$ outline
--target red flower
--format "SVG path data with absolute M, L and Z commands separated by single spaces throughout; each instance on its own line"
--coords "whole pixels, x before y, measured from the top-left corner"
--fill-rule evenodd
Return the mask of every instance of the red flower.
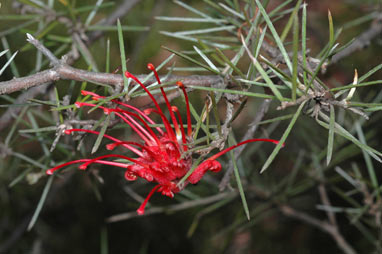
M 135 76 L 128 72 L 125 73 L 127 78 L 131 78 L 140 85 L 155 104 L 155 108 L 149 109 L 142 111 L 135 107 L 124 103 L 117 99 L 112 100 L 116 107 L 110 107 L 98 106 L 107 114 L 113 113 L 119 117 L 133 129 L 135 133 L 139 135 L 143 143 L 124 141 L 105 134 L 104 137 L 114 142 L 107 145 L 106 149 L 111 150 L 118 146 L 123 146 L 136 154 L 137 158 L 132 158 L 118 154 L 108 154 L 92 159 L 81 159 L 68 162 L 47 170 L 46 173 L 50 175 L 60 168 L 73 164 L 82 163 L 79 168 L 84 171 L 89 165 L 94 163 L 110 165 L 127 169 L 125 170 L 125 178 L 129 181 L 133 181 L 140 177 L 145 179 L 150 182 L 156 182 L 157 184 L 148 195 L 137 211 L 138 214 L 143 214 L 146 205 L 151 196 L 156 192 L 160 192 L 164 195 L 171 197 L 176 193 L 184 189 L 188 183 L 195 184 L 200 181 L 204 174 L 209 170 L 213 172 L 217 172 L 221 170 L 221 165 L 216 159 L 231 150 L 239 146 L 250 142 L 261 141 L 271 142 L 277 144 L 278 141 L 270 139 L 250 139 L 228 148 L 210 157 L 197 166 L 187 179 L 181 184 L 179 184 L 180 179 L 188 173 L 192 165 L 192 156 L 184 156 L 189 148 L 187 143 L 191 140 L 192 130 L 189 103 L 188 97 L 184 86 L 181 82 L 177 82 L 185 97 L 187 113 L 187 134 L 183 127 L 183 123 L 178 109 L 170 104 L 163 88 L 159 87 L 166 103 L 174 128 L 172 128 L 170 123 L 159 106 L 156 100 L 150 92 Z M 164 125 L 164 130 L 158 127 L 154 129 L 147 124 L 156 124 L 149 116 L 151 112 L 159 115 Z M 65 131 L 66 135 L 74 132 L 84 132 L 98 134 L 100 132 L 84 129 L 70 129 Z M 91 95 L 92 99 L 96 101 L 105 97 L 92 92 L 86 91 L 82 91 L 82 95 Z M 159 77 L 153 65 L 148 63 L 148 68 L 153 71 L 157 80 L 159 85 L 161 84 Z M 74 104 L 78 107 L 86 106 L 95 107 L 95 104 L 82 102 L 77 102 Z M 108 158 L 118 158 L 127 160 L 131 163 L 104 160 Z

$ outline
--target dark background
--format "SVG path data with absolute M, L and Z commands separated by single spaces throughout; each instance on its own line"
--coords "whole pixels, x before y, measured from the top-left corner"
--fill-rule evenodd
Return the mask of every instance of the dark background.
M 138 217 L 113 223 L 105 223 L 106 218 L 116 214 L 133 211 L 140 205 L 126 193 L 126 185 L 144 197 L 153 186 L 142 181 L 132 183 L 124 181 L 123 172 L 107 168 L 101 168 L 95 173 L 86 173 L 72 170 L 55 178 L 41 213 L 35 225 L 30 231 L 25 231 L 43 191 L 47 178 L 39 168 L 32 168 L 25 174 L 31 177 L 37 175 L 38 181 L 32 184 L 26 177 L 10 188 L 10 183 L 31 166 L 26 162 L 10 156 L 0 157 L 0 253 L 102 253 L 101 248 L 108 249 L 110 253 L 340 253 L 339 248 L 329 235 L 316 228 L 284 215 L 272 204 L 247 221 L 239 197 L 206 215 L 200 215 L 201 206 L 181 211 Z M 127 66 L 131 73 L 147 73 L 146 62 L 161 63 L 170 53 L 160 47 L 164 45 L 175 50 L 192 50 L 192 43 L 160 35 L 160 30 L 173 31 L 195 29 L 197 25 L 156 21 L 153 16 L 193 16 L 189 12 L 170 1 L 142 0 L 120 21 L 124 25 L 149 26 L 149 31 L 139 32 L 124 32 L 126 57 L 130 59 Z M 326 148 L 327 131 L 318 126 L 310 117 L 303 115 L 294 128 L 286 146 L 266 173 L 258 176 L 259 181 L 268 188 L 284 179 L 291 171 L 300 152 L 304 153 L 301 169 L 296 178 L 300 182 L 309 177 L 309 172 L 313 171 L 310 154 L 319 153 Z M 316 1 L 308 1 L 308 45 L 313 56 L 324 47 L 328 39 L 327 9 L 331 11 L 336 29 L 355 19 L 381 10 L 381 3 L 377 1 L 326 0 Z M 355 67 L 361 75 L 382 62 L 381 47 L 382 37 L 378 36 L 366 49 L 353 53 L 328 69 L 320 78 L 330 87 L 352 83 Z M 341 212 L 337 218 L 341 232 L 347 241 L 360 253 L 371 253 L 377 248 L 370 243 L 362 230 L 349 222 L 348 216 Z M 105 69 L 105 38 L 109 38 L 111 46 L 111 72 L 120 65 L 117 31 L 105 33 L 103 38 L 91 45 L 90 50 L 101 71 Z M 326 214 L 316 208 L 320 201 L 316 186 L 305 190 L 286 202 L 292 206 L 319 219 L 326 219 Z M 340 161 L 334 165 L 349 169 L 356 162 L 361 172 L 367 175 L 367 171 L 361 151 L 355 147 L 340 155 L 341 149 L 346 148 L 348 143 L 342 143 L 332 156 Z M 352 207 L 349 203 L 333 191 L 332 186 L 349 192 L 352 187 L 335 175 L 333 164 L 326 175 L 331 180 L 328 188 L 333 206 Z M 38 140 L 21 135 L 11 144 L 13 150 L 33 158 L 42 153 Z M 15 61 L 21 76 L 28 75 L 35 67 L 34 56 L 36 52 L 33 48 L 18 53 Z M 374 135 L 368 144 L 381 151 L 381 113 L 375 113 L 363 130 Z M 202 197 L 218 193 L 218 189 L 213 183 L 220 180 L 224 173 L 211 174 L 212 180 L 203 181 L 196 186 L 191 186 L 188 190 Z M 251 165 L 256 174 L 272 150 L 270 146 L 263 146 L 259 152 L 245 157 L 243 165 Z M 25 32 L 32 27 L 6 35 L 12 53 L 26 46 Z M 234 128 L 239 137 L 244 132 L 248 123 L 246 117 L 255 111 L 259 101 L 249 101 L 247 109 L 240 118 L 235 121 Z M 370 21 L 343 30 L 338 42 L 342 45 L 370 27 Z M 153 206 L 173 205 L 186 199 L 181 195 L 171 199 L 155 194 L 150 201 Z M 248 200 L 251 211 L 256 211 L 268 202 L 248 192 Z M 360 100 L 366 100 L 381 91 L 378 87 L 358 89 Z M 194 0 L 184 2 L 207 13 L 215 11 L 203 2 Z M 17 13 L 9 1 L 2 1 L 0 15 Z M 115 6 L 101 10 L 94 19 L 100 20 L 118 7 L 119 1 L 115 1 Z M 1 20 L 0 31 L 5 31 L 21 22 L 12 20 Z M 192 236 L 186 236 L 196 216 L 201 216 L 198 226 Z M 282 122 L 271 136 L 279 137 L 287 126 L 287 122 Z M 56 85 L 60 94 L 64 94 L 69 81 L 58 81 Z M 272 118 L 280 115 L 274 102 L 266 118 Z M 76 68 L 87 69 L 85 61 L 81 59 L 74 63 Z M 185 60 L 176 57 L 176 66 L 190 66 Z M 267 10 L 277 7 L 282 1 L 271 0 Z M 13 75 L 9 69 L 0 78 L 4 80 L 12 79 Z M 12 126 L 1 132 L 0 139 L 3 143 Z M 58 25 L 50 34 L 65 36 Z M 196 101 L 203 97 L 203 93 L 195 93 L 189 96 Z M 96 1 L 77 1 L 76 6 L 88 5 Z M 367 224 L 371 233 L 378 237 L 375 226 Z M 381 165 L 373 161 L 376 170 L 380 177 Z M 274 24 L 281 27 L 286 22 L 285 18 Z M 97 173 L 104 179 L 103 184 L 96 180 Z M 376 80 L 382 77 L 380 72 L 371 77 Z M 55 7 L 65 9 L 57 0 Z M 52 131 L 48 135 L 52 141 L 55 135 Z M 1 97 L 0 102 L 6 104 L 7 100 Z M 5 108 L 0 108 L 0 114 L 5 112 Z M 288 109 L 284 114 L 295 112 Z M 1 65 L 6 60 L 2 56 Z M 361 195 L 356 200 L 363 201 Z M 69 142 L 74 148 L 77 144 Z M 284 202 L 281 197 L 277 202 Z M 74 88 L 79 90 L 80 84 Z

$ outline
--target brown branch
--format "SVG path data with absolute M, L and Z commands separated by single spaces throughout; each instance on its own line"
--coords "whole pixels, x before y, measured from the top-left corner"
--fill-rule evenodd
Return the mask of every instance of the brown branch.
M 257 129 L 258 125 L 258 124 L 263 118 L 266 112 L 268 111 L 270 103 L 271 103 L 271 99 L 265 99 L 260 106 L 260 107 L 257 112 L 255 117 L 250 125 L 248 130 L 242 139 L 242 141 L 252 138 Z M 219 185 L 219 190 L 222 191 L 225 189 L 228 184 L 234 168 L 232 162 L 230 162 L 229 165 L 228 169 L 225 174 Z M 235 149 L 234 154 L 236 161 L 240 155 L 245 148 L 246 144 Z
M 14 104 L 21 104 L 28 100 L 29 99 L 33 98 L 39 94 L 43 93 L 46 91 L 47 87 L 46 85 L 42 85 L 40 86 L 36 86 L 20 94 L 14 102 Z M 2 115 L 0 118 L 0 131 L 7 127 L 10 122 L 11 122 L 13 117 L 17 115 L 20 111 L 22 107 L 9 107 Z
M 220 200 L 233 198 L 239 194 L 236 192 L 226 192 L 200 199 L 183 202 L 179 204 L 173 205 L 166 207 L 156 207 L 150 208 L 145 211 L 144 215 L 138 215 L 136 211 L 129 212 L 120 214 L 114 215 L 106 219 L 106 222 L 111 223 L 131 219 L 137 217 L 147 216 L 149 215 L 167 212 L 173 212 L 188 209 L 197 206 L 205 205 L 216 202 Z
M 116 23 L 118 19 L 119 19 L 126 15 L 139 1 L 140 0 L 124 0 L 122 4 L 118 5 L 114 12 L 113 12 L 103 21 L 96 25 L 112 25 Z M 103 35 L 103 31 L 94 31 L 87 37 L 89 37 L 89 41 L 94 41 L 96 40 Z
M 346 48 L 333 56 L 329 64 L 333 64 L 350 55 L 354 52 L 363 49 L 369 45 L 373 39 L 382 34 L 382 14 L 379 14 L 379 15 L 372 23 L 369 29 L 362 33 Z
M 123 86 L 123 78 L 121 74 L 99 73 L 77 69 L 65 64 L 61 64 L 53 68 L 39 72 L 30 76 L 19 78 L 15 78 L 9 81 L 0 82 L 0 95 L 4 94 L 8 94 L 44 84 L 61 80 L 73 80 L 81 82 L 85 81 L 89 82 L 98 83 L 115 86 Z M 165 81 L 170 82 L 182 81 L 185 86 L 212 86 L 221 82 L 221 77 L 212 75 L 200 76 L 197 75 L 185 76 L 170 75 Z M 147 75 L 137 75 L 138 79 L 144 79 Z M 146 82 L 148 84 L 155 82 L 153 77 Z M 161 76 L 161 80 L 166 77 Z
M 13 227 L 11 232 L 12 232 L 8 237 L 7 239 L 1 239 L 3 240 L 1 245 L 0 246 L 0 253 L 7 253 L 11 252 L 11 248 L 18 243 L 19 243 L 20 239 L 25 233 L 28 225 L 30 221 L 31 217 L 30 215 L 26 216 L 25 216 L 22 221 L 18 223 L 18 224 L 14 229 Z
M 28 99 L 33 98 L 42 93 L 47 89 L 43 88 L 36 87 L 39 85 L 46 84 L 51 81 L 44 82 L 43 75 L 40 75 L 30 80 L 26 79 L 22 80 L 27 83 L 22 84 L 18 83 L 25 88 L 16 89 L 15 91 L 32 87 L 34 87 L 18 96 L 15 103 L 23 103 Z M 139 2 L 139 0 L 124 0 L 104 21 L 100 22 L 103 25 L 111 25 L 115 23 L 118 19 L 126 15 L 130 11 L 133 6 Z M 16 8 L 20 8 L 27 7 L 29 9 L 23 10 L 27 12 L 37 13 L 41 15 L 45 15 L 47 19 L 56 19 L 60 22 L 65 24 L 69 30 L 73 29 L 73 24 L 70 19 L 66 19 L 66 17 L 59 16 L 52 10 L 46 10 L 42 11 L 38 8 L 29 8 L 28 5 L 24 6 L 21 4 L 16 6 Z M 13 115 L 16 115 L 21 109 L 21 107 L 13 107 L 6 110 L 0 118 L 0 131 L 6 127 L 7 127 L 11 120 Z M 71 47 L 73 48 L 66 54 L 66 63 L 69 65 L 75 62 L 80 56 L 77 51 L 75 47 Z M 95 31 L 90 33 L 86 42 L 87 45 L 89 46 L 103 35 L 103 32 Z M 50 54 L 46 55 L 43 49 L 42 53 L 48 57 L 52 61 L 50 62 L 55 62 L 53 54 L 49 55 Z M 17 86 L 17 84 L 8 83 L 4 83 L 13 86 Z M 0 82 L 0 86 L 4 84 L 3 82 Z M 27 84 L 29 80 L 32 84 Z
M 87 71 L 74 68 L 66 64 L 66 58 L 59 60 L 43 45 L 31 35 L 27 33 L 27 41 L 34 45 L 34 46 L 48 58 L 53 66 L 53 68 L 25 77 L 19 78 L 15 78 L 9 81 L 0 82 L 0 95 L 7 94 L 26 89 L 36 86 L 60 80 L 74 80 L 74 81 L 99 83 L 107 85 L 118 86 L 123 86 L 123 79 L 122 75 L 118 74 L 104 73 Z M 180 76 L 172 75 L 169 77 L 161 77 L 162 81 L 171 82 L 182 81 L 186 87 L 194 85 L 203 86 L 211 86 L 221 82 L 221 77 L 215 75 L 198 76 L 194 75 L 190 76 Z M 151 78 L 145 83 L 151 83 L 155 82 L 155 78 Z M 146 78 L 146 75 L 137 75 L 138 79 L 142 79 Z
M 34 46 L 48 58 L 53 66 L 53 68 L 36 73 L 32 75 L 20 78 L 15 78 L 8 81 L 0 82 L 0 95 L 5 94 L 9 94 L 15 92 L 32 88 L 26 92 L 21 94 L 16 100 L 17 103 L 22 103 L 26 100 L 34 97 L 46 90 L 44 86 L 44 88 L 39 87 L 40 85 L 47 84 L 60 80 L 73 80 L 81 82 L 92 82 L 115 86 L 123 86 L 123 79 L 122 75 L 117 74 L 93 72 L 74 68 L 66 64 L 66 57 L 62 60 L 57 59 L 52 53 L 37 40 L 32 35 L 28 34 L 27 37 L 28 37 L 27 41 L 34 45 Z M 218 76 L 199 76 L 195 75 L 187 76 L 179 76 L 173 75 L 169 77 L 160 76 L 163 81 L 170 82 L 182 81 L 185 86 L 193 85 L 202 86 L 212 86 L 221 83 L 222 79 Z M 15 115 L 20 111 L 21 107 L 17 108 L 10 108 L 0 117 L 0 131 L 8 125 L 11 120 L 13 115 Z M 156 81 L 153 77 L 145 82 L 149 84 Z M 144 79 L 147 75 L 136 75 L 140 79 Z
M 357 253 L 344 238 L 340 232 L 338 231 L 337 227 L 334 226 L 330 224 L 325 221 L 321 221 L 312 217 L 309 215 L 299 211 L 295 210 L 291 207 L 286 205 L 280 205 L 279 207 L 281 212 L 285 215 L 302 221 L 315 227 L 327 233 L 332 236 L 333 240 L 334 239 L 338 246 L 344 253 L 349 254 L 355 254 Z
M 320 220 L 313 217 L 303 212 L 295 210 L 295 209 L 288 205 L 283 204 L 278 201 L 277 198 L 273 199 L 272 197 L 272 193 L 262 189 L 255 185 L 251 186 L 248 186 L 248 191 L 253 191 L 256 195 L 256 196 L 262 198 L 260 199 L 268 200 L 274 204 L 280 211 L 284 215 L 288 217 L 294 218 L 301 221 L 313 226 L 330 235 L 334 240 L 342 251 L 347 254 L 355 254 L 357 253 L 352 247 L 345 239 L 339 231 L 337 226 L 331 224 L 324 220 Z
M 322 201 L 323 205 L 327 207 L 331 207 L 331 203 L 328 195 L 326 189 L 325 185 L 322 181 L 323 180 L 322 178 L 320 183 L 319 182 L 318 189 L 319 193 L 321 201 Z M 332 226 L 336 227 L 338 231 L 338 227 L 336 217 L 334 212 L 330 210 L 328 210 L 327 208 L 326 213 Z

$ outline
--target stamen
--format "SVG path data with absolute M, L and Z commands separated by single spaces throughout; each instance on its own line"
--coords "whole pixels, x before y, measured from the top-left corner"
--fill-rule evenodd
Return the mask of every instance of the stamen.
M 64 163 L 53 168 L 46 170 L 46 174 L 48 175 L 52 175 L 55 171 L 66 166 L 79 163 L 88 162 L 92 160 L 90 159 L 78 159 L 80 160 L 76 160 Z M 96 161 L 92 163 L 97 163 L 102 164 L 115 166 L 123 168 L 128 168 L 126 167 L 130 166 L 124 163 L 121 163 L 110 161 L 96 160 Z
M 114 102 L 122 106 L 127 107 L 133 110 L 134 110 L 141 116 L 151 124 L 155 125 L 156 123 L 143 112 L 137 108 L 128 104 L 122 102 L 117 100 L 111 100 Z M 161 127 L 156 127 L 157 131 L 162 135 L 165 133 L 159 128 Z
M 152 145 L 152 142 L 148 139 L 146 137 L 137 127 L 135 127 L 133 123 L 132 123 L 127 119 L 119 113 L 115 112 L 116 115 L 120 117 L 123 121 L 130 125 L 131 128 L 144 140 L 147 144 Z M 154 142 L 156 142 L 155 139 Z
M 106 146 L 107 150 L 114 150 L 115 148 L 115 147 L 126 144 L 130 144 L 135 145 L 141 148 L 142 149 L 147 149 L 146 147 L 141 144 L 137 143 L 138 142 L 124 141 L 119 141 L 114 143 L 108 144 Z
M 143 127 L 138 124 L 130 117 L 128 118 L 132 121 L 135 122 L 138 127 L 144 132 L 145 132 L 147 136 L 153 139 L 159 146 L 160 144 L 160 142 L 156 135 L 148 124 L 138 115 L 134 113 L 128 111 L 124 111 L 123 109 L 123 113 L 129 115 L 131 115 L 135 117 L 141 122 L 142 122 L 146 129 L 145 131 L 145 129 Z M 148 131 L 149 133 L 146 132 L 146 130 Z
M 163 96 L 165 100 L 165 102 L 170 114 L 170 116 L 174 125 L 175 130 L 178 134 L 180 130 L 179 129 L 178 123 L 172 110 L 171 111 L 171 106 L 166 94 L 162 86 L 160 86 L 160 89 Z M 158 74 L 153 64 L 152 63 L 148 63 L 147 66 L 151 71 L 153 71 L 159 85 L 161 85 L 161 82 Z
M 182 91 L 185 97 L 186 106 L 187 112 L 187 119 L 188 131 L 187 135 L 190 137 L 192 134 L 191 117 L 190 109 L 189 100 L 187 93 L 184 86 L 182 82 L 179 81 L 175 83 L 178 85 L 178 86 Z
M 105 158 L 109 158 L 114 157 L 128 160 L 143 167 L 148 168 L 149 168 L 149 166 L 139 161 L 126 156 L 115 154 L 110 154 L 106 155 L 100 156 L 99 157 L 92 159 L 91 159 L 78 167 L 82 170 L 85 170 L 89 165 L 97 161 Z
M 159 112 L 161 112 L 163 113 L 158 103 L 154 97 L 151 93 L 141 81 L 136 77 L 132 74 L 126 70 L 125 75 L 127 78 L 131 78 L 141 86 L 149 96 L 151 98 Z
M 93 100 L 98 100 L 100 98 L 106 98 L 103 96 L 101 96 L 93 92 L 88 91 L 84 90 L 81 90 L 81 94 L 84 96 L 91 95 Z
M 141 116 L 147 120 L 150 124 L 155 124 L 155 122 L 140 110 L 137 108 L 133 106 L 122 102 L 116 99 L 112 99 L 111 101 L 122 106 L 129 108 L 135 111 Z M 94 97 L 91 99 L 95 100 L 106 98 L 105 96 L 101 96 L 93 92 L 83 90 L 82 89 L 81 94 L 85 96 L 87 95 L 91 95 Z M 163 131 L 158 127 L 156 128 L 161 135 L 163 135 Z
M 168 126 L 170 126 L 169 122 L 168 121 L 164 115 L 163 112 L 159 106 L 158 102 L 156 100 L 149 90 L 146 87 L 139 79 L 132 74 L 127 71 L 126 70 L 125 75 L 127 78 L 131 78 L 141 86 L 149 96 L 151 98 L 155 105 L 163 121 L 168 123 Z M 175 134 L 172 129 L 173 128 L 168 128 L 167 131 L 172 139 L 175 141 L 176 139 Z
M 177 107 L 173 106 L 171 107 L 172 111 L 176 112 L 178 117 L 181 129 L 182 140 L 183 144 L 186 144 L 186 138 L 184 129 L 183 124 L 180 113 Z M 184 151 L 187 151 L 187 145 L 183 145 Z
M 107 144 L 106 147 L 108 150 L 112 150 L 117 146 L 126 144 L 130 144 L 135 145 L 139 147 L 143 150 L 144 150 L 153 157 L 157 156 L 147 147 L 135 142 L 125 141 L 119 141 L 121 142 L 110 143 L 112 144 Z M 143 153 L 142 156 L 140 157 L 143 157 Z
M 103 109 L 106 114 L 111 114 L 109 113 L 113 112 L 118 116 L 125 122 L 130 125 L 130 126 L 146 143 L 151 144 L 153 143 L 143 134 L 145 134 L 154 142 L 156 142 L 155 138 L 157 138 L 155 134 L 153 132 L 154 137 L 153 137 L 146 132 L 136 121 L 132 120 L 133 119 L 128 120 L 119 113 L 117 112 L 127 113 L 132 113 L 127 111 L 120 109 L 116 109 L 108 108 L 101 106 L 98 107 L 102 109 Z M 95 104 L 89 103 L 76 102 L 76 106 L 78 104 L 79 107 L 85 106 L 89 106 L 93 107 L 97 106 Z M 133 125 L 136 123 L 137 127 Z M 132 114 L 137 115 L 133 113 Z
M 207 159 L 206 161 L 209 160 L 215 160 L 219 157 L 232 150 L 239 146 L 240 146 L 247 143 L 260 141 L 269 142 L 276 144 L 280 143 L 279 142 L 279 141 L 271 139 L 251 139 L 244 141 L 232 146 L 225 149 Z M 284 144 L 283 145 L 284 147 Z
M 148 202 L 151 197 L 157 190 L 161 185 L 156 185 L 150 192 L 147 196 L 143 203 L 141 205 L 137 210 L 138 215 L 143 215 L 144 213 L 145 208 Z
M 65 130 L 65 134 L 69 135 L 70 134 L 73 132 L 85 132 L 99 135 L 100 133 L 96 131 L 85 129 L 68 129 L 70 130 Z M 126 143 L 127 144 L 123 144 L 124 147 L 130 150 L 135 153 L 139 156 L 143 156 L 142 152 L 135 148 L 131 146 Z M 122 141 L 106 134 L 103 134 L 104 137 L 116 142 L 122 142 Z

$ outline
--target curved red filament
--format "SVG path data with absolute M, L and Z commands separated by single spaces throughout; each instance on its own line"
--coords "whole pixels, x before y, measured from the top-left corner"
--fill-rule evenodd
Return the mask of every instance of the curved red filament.
M 182 91 L 185 97 L 186 104 L 187 116 L 187 124 L 188 128 L 187 131 L 187 135 L 190 137 L 192 134 L 191 117 L 190 110 L 189 99 L 186 91 L 184 86 L 182 82 L 179 81 L 175 83 L 178 85 L 178 86 Z
M 279 142 L 279 141 L 271 139 L 249 139 L 227 148 L 212 156 L 206 160 L 214 160 L 228 152 L 234 149 L 239 146 L 243 145 L 247 143 L 260 141 L 269 142 L 276 144 L 280 143 Z
M 48 169 L 46 172 L 47 175 L 51 175 L 57 170 L 61 168 L 65 167 L 69 165 L 80 163 L 87 162 L 91 161 L 91 159 L 78 159 L 80 160 L 76 160 L 61 164 L 53 168 Z M 97 160 L 92 163 L 97 163 L 107 165 L 118 166 L 116 167 L 126 168 L 129 166 L 128 164 L 116 162 L 110 161 Z
M 112 99 L 111 101 L 117 104 L 131 109 L 135 111 L 141 116 L 148 122 L 151 124 L 156 124 L 155 122 L 140 110 L 137 108 L 131 105 L 124 103 L 117 99 Z M 82 89 L 81 94 L 85 96 L 88 95 L 92 95 L 92 99 L 94 100 L 98 100 L 99 98 L 103 99 L 107 97 L 103 96 L 101 96 L 93 92 L 83 90 Z M 163 131 L 158 127 L 156 127 L 159 133 L 163 135 Z
M 68 129 L 70 130 L 65 130 L 65 134 L 69 135 L 70 134 L 73 132 L 83 132 L 95 134 L 99 135 L 100 133 L 97 131 L 90 130 L 86 129 Z M 143 156 L 142 152 L 141 152 L 137 149 L 131 146 L 127 143 L 122 145 L 126 148 L 127 148 L 138 155 L 139 156 Z M 122 142 L 122 141 L 106 134 L 103 134 L 104 137 L 116 142 Z
M 163 112 L 159 106 L 158 102 L 156 100 L 149 90 L 146 87 L 139 79 L 129 72 L 127 71 L 126 70 L 125 75 L 127 78 L 131 78 L 141 86 L 149 96 L 154 103 L 163 121 L 168 123 L 167 127 L 168 126 L 170 126 L 170 124 L 166 117 L 164 116 Z M 176 137 L 174 132 L 171 127 L 167 131 L 172 139 L 175 141 L 176 139 Z
M 177 117 L 178 117 L 181 130 L 182 140 L 182 141 L 184 145 L 183 147 L 184 151 L 187 151 L 186 138 L 185 132 L 184 129 L 183 124 L 180 113 L 177 107 L 173 106 L 171 107 L 172 111 L 173 111 L 177 113 Z
M 99 156 L 99 157 L 92 159 L 91 159 L 88 161 L 79 166 L 79 167 L 81 170 L 85 170 L 89 165 L 98 161 L 99 160 L 106 158 L 115 158 L 113 157 L 118 158 L 125 159 L 141 166 L 147 168 L 149 168 L 149 166 L 139 161 L 126 156 L 115 154 L 109 154 L 107 155 Z
M 144 201 L 141 205 L 137 210 L 138 215 L 143 215 L 144 213 L 145 208 L 148 202 L 151 197 L 157 190 L 161 185 L 156 185 L 150 192 L 147 196 Z
M 144 122 L 142 118 L 140 118 L 137 114 L 124 110 L 117 108 L 116 109 L 103 107 L 104 106 L 99 106 L 99 108 L 103 109 L 106 114 L 111 114 L 109 113 L 113 112 L 118 116 L 132 128 L 143 140 L 149 144 L 153 142 L 157 142 L 159 146 L 157 136 L 155 134 L 148 125 Z M 131 114 L 138 117 L 143 123 L 145 123 L 148 128 L 149 131 L 151 131 L 151 135 L 140 125 L 134 120 L 129 117 L 128 116 L 129 120 L 127 119 L 123 116 L 119 112 L 126 114 Z M 98 105 L 90 103 L 76 102 L 77 107 L 88 106 L 94 107 Z
M 122 141 L 118 142 L 117 142 L 106 145 L 106 147 L 108 150 L 112 150 L 117 146 L 128 144 L 136 145 L 137 146 L 141 148 L 141 149 L 146 151 L 150 156 L 154 157 L 155 155 L 149 148 L 140 144 L 136 142 Z M 142 156 L 140 157 L 143 157 L 143 153 Z
M 170 114 L 170 116 L 174 125 L 174 130 L 175 128 L 176 133 L 180 133 L 179 126 L 174 114 L 172 110 L 171 111 L 171 106 L 166 94 L 162 86 L 161 87 L 161 82 L 158 74 L 156 70 L 156 69 L 152 63 L 148 63 L 150 64 L 147 64 L 148 69 L 150 69 L 154 74 L 160 87 L 161 92 L 165 101 L 165 102 Z

